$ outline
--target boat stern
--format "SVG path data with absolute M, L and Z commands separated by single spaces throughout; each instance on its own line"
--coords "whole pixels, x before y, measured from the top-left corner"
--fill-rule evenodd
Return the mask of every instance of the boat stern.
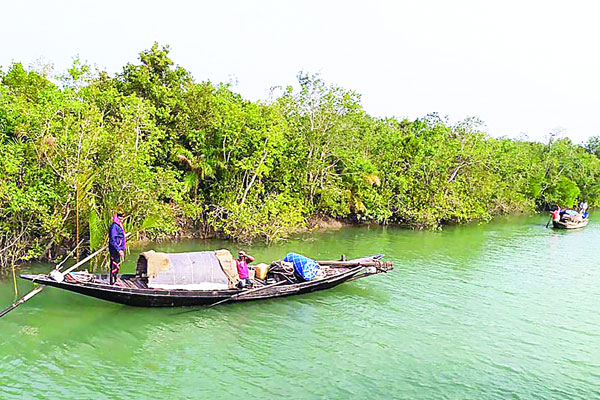
M 383 261 L 377 260 L 377 261 L 374 266 L 368 267 L 366 272 L 372 274 L 377 273 L 386 273 L 392 270 L 393 270 L 393 263 L 390 261 Z

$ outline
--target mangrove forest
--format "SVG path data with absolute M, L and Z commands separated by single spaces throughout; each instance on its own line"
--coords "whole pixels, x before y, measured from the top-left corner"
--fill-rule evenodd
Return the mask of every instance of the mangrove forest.
M 571 206 L 583 199 L 593 207 L 600 203 L 600 139 L 592 138 L 586 144 L 575 144 L 567 138 L 550 134 L 546 142 L 491 137 L 483 132 L 482 122 L 474 118 L 455 123 L 434 113 L 415 120 L 373 117 L 361 106 L 361 94 L 327 83 L 318 75 L 300 72 L 293 86 L 274 88 L 268 100 L 247 101 L 230 85 L 198 80 L 169 58 L 169 47 L 156 45 L 140 53 L 138 62 L 126 65 L 114 76 L 75 59 L 71 68 L 58 74 L 46 67 L 26 68 L 18 61 L 0 70 L 0 269 L 22 262 L 40 259 L 53 260 L 82 240 L 87 251 L 103 246 L 112 213 L 125 213 L 125 227 L 139 238 L 220 237 L 242 241 L 261 240 L 272 241 L 327 220 L 361 223 L 396 224 L 417 229 L 437 229 L 445 224 L 488 220 L 497 215 L 546 209 L 557 205 Z

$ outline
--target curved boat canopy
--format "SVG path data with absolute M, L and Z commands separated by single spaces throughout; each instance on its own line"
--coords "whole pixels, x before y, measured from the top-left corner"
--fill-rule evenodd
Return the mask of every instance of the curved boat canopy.
M 159 253 L 151 250 L 140 254 L 138 261 L 138 274 L 148 276 L 148 287 L 156 289 L 215 290 L 227 289 L 234 285 L 236 277 L 230 278 L 225 271 L 223 264 L 229 264 L 226 267 L 230 275 L 231 265 L 227 261 L 233 261 L 230 251 L 224 250 L 181 253 Z M 218 253 L 225 255 L 224 261 L 221 263 Z

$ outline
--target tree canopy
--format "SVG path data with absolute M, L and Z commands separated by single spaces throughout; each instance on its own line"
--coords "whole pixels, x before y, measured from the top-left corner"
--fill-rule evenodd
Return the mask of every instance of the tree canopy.
M 584 198 L 592 207 L 600 202 L 599 138 L 593 138 L 585 145 L 573 144 L 569 139 L 553 137 L 546 143 L 490 137 L 480 131 L 480 122 L 471 118 L 454 125 L 434 113 L 413 121 L 371 117 L 361 106 L 359 93 L 326 83 L 317 75 L 299 73 L 297 85 L 286 87 L 278 98 L 254 102 L 246 100 L 227 85 L 195 81 L 190 73 L 169 59 L 169 47 L 156 45 L 140 53 L 139 64 L 128 64 L 115 77 L 76 61 L 64 76 L 51 76 L 47 70 L 27 69 L 17 62 L 0 73 L 0 268 L 23 259 L 52 258 L 60 248 L 86 238 L 90 250 L 102 245 L 111 214 L 119 210 L 127 215 L 126 227 L 148 238 L 215 235 L 238 240 L 275 240 L 307 225 L 312 218 L 326 217 L 361 222 L 396 223 L 415 228 L 435 229 L 447 223 L 487 220 L 498 214 L 545 209 L 553 205 L 569 206 Z

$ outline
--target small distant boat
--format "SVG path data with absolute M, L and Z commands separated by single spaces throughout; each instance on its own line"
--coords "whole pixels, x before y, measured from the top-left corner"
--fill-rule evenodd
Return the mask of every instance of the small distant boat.
M 559 214 L 560 218 L 558 219 L 553 219 L 553 227 L 557 229 L 576 229 L 585 227 L 589 222 L 588 213 L 582 214 L 574 210 L 564 210 Z
M 586 227 L 590 219 L 586 218 L 581 221 L 565 221 L 561 220 L 557 221 L 552 221 L 553 223 L 553 227 L 557 229 L 576 229 Z
M 70 291 L 108 301 L 132 306 L 147 307 L 173 307 L 207 305 L 214 305 L 227 301 L 233 302 L 273 298 L 307 293 L 332 288 L 342 283 L 393 270 L 392 262 L 380 260 L 384 255 L 371 256 L 351 260 L 333 261 L 316 261 L 319 271 L 314 279 L 306 281 L 299 277 L 295 270 L 295 266 L 286 265 L 279 261 L 271 264 L 271 269 L 263 280 L 254 278 L 252 288 L 238 288 L 232 284 L 231 271 L 235 263 L 230 253 L 227 267 L 215 254 L 218 252 L 205 251 L 188 253 L 153 253 L 162 257 L 159 262 L 164 265 L 154 264 L 149 251 L 139 256 L 137 273 L 120 275 L 116 285 L 109 285 L 108 276 L 83 272 L 66 273 L 63 280 L 56 280 L 51 274 L 25 274 L 20 277 L 44 285 Z M 158 271 L 155 275 L 150 274 L 151 270 Z

